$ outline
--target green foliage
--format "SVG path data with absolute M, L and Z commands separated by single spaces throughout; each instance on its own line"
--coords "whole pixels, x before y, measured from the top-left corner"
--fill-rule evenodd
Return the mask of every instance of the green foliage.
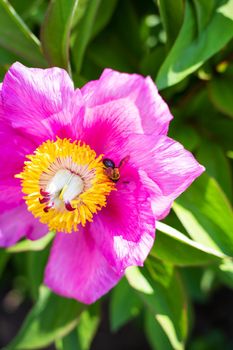
M 23 350 L 43 347 L 64 336 L 70 332 L 77 324 L 81 314 L 84 309 L 84 306 L 73 300 L 62 298 L 52 293 L 46 287 L 41 287 L 39 299 L 27 317 L 22 327 L 17 336 L 7 348 L 13 350 L 19 349 Z
M 109 67 L 122 71 L 151 75 L 175 116 L 168 135 L 184 144 L 206 168 L 206 172 L 175 202 L 172 210 L 165 222 L 157 222 L 156 241 L 143 268 L 127 268 L 126 275 L 109 295 L 109 314 L 110 328 L 114 333 L 131 321 L 135 329 L 141 324 L 151 349 L 166 350 L 231 348 L 224 330 L 212 331 L 200 334 L 195 340 L 192 335 L 193 323 L 198 322 L 192 310 L 193 303 L 206 303 L 215 290 L 224 286 L 233 289 L 233 220 L 231 203 L 233 196 L 232 169 L 233 149 L 232 139 L 233 131 L 233 63 L 233 0 L 160 0 L 156 1 L 124 0 L 32 0 L 0 0 L 0 78 L 4 76 L 10 64 L 17 60 L 29 66 L 43 67 L 56 65 L 67 70 L 72 77 L 76 86 L 81 86 L 89 80 L 98 78 L 103 68 Z M 40 349 L 51 344 L 55 345 L 57 350 L 89 350 L 101 321 L 101 302 L 87 307 L 72 300 L 59 297 L 43 286 L 43 275 L 54 233 L 36 241 L 23 240 L 10 248 L 0 251 L 0 274 L 3 281 L 8 279 L 6 266 L 10 268 L 12 276 L 9 288 L 18 291 L 23 298 L 33 303 L 32 308 L 15 338 L 6 349 Z

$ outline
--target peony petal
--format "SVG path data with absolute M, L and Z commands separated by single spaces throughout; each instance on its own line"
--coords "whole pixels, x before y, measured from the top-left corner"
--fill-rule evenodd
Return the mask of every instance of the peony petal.
M 92 148 L 96 151 L 97 154 L 104 154 L 105 157 L 113 157 L 116 164 L 122 159 L 121 154 L 125 144 L 125 140 L 131 132 L 139 133 L 143 132 L 140 119 L 138 115 L 138 111 L 134 104 L 129 99 L 119 99 L 119 100 L 106 103 L 106 104 L 91 108 L 87 108 L 84 117 L 81 135 L 80 134 L 80 139 L 87 143 Z
M 46 138 L 46 125 L 44 125 L 45 119 L 59 112 L 64 109 L 69 108 L 74 92 L 73 84 L 66 71 L 59 68 L 40 69 L 32 68 L 28 68 L 17 62 L 12 65 L 5 77 L 2 88 L 2 98 L 5 117 L 12 122 L 13 127 L 20 128 L 26 132 L 35 136 Z
M 22 202 L 22 193 L 21 189 L 20 180 L 15 178 L 15 175 L 19 173 L 23 170 L 24 162 L 26 159 L 26 155 L 30 154 L 35 150 L 35 145 L 31 142 L 21 135 L 19 131 L 15 130 L 7 124 L 5 120 L 1 120 L 0 139 L 0 150 L 1 148 L 0 157 L 1 168 L 0 177 L 0 210 L 1 214 L 4 211 L 17 206 Z
M 131 135 L 128 139 L 128 145 L 131 162 L 140 169 L 140 173 L 146 186 L 150 188 L 153 201 L 152 206 L 157 219 L 161 219 L 168 214 L 173 201 L 205 170 L 203 166 L 200 165 L 189 151 L 185 150 L 181 144 L 165 136 Z
M 26 235 L 30 239 L 38 239 L 47 234 L 48 230 L 46 226 L 41 224 L 37 219 L 35 219 L 31 213 L 27 211 L 26 205 L 24 203 L 19 206 L 3 213 L 0 216 L 0 247 L 8 247 L 15 244 L 19 240 Z
M 139 75 L 122 73 L 109 69 L 105 69 L 99 80 L 93 81 L 85 85 L 81 90 L 87 106 L 92 107 L 98 105 L 104 104 L 110 101 L 117 100 L 121 98 L 128 98 L 134 103 L 137 108 L 143 127 L 145 133 L 149 134 L 153 133 L 157 135 L 166 135 L 168 130 L 169 123 L 172 118 L 172 116 L 167 105 L 159 94 L 155 85 L 150 77 L 145 78 Z
M 87 304 L 95 302 L 99 298 L 110 290 L 119 280 L 122 276 L 122 274 L 116 274 L 98 249 L 86 226 L 85 230 L 81 228 L 79 232 L 75 232 L 71 234 L 59 233 L 55 239 L 54 242 L 45 274 L 45 284 L 55 292 L 63 296 L 76 299 Z
M 117 184 L 117 191 L 113 191 L 110 195 L 107 204 L 95 218 L 90 227 L 90 230 L 98 246 L 108 261 L 117 272 L 123 272 L 128 266 L 137 265 L 142 266 L 153 244 L 155 235 L 155 221 L 151 206 L 151 201 L 150 196 L 144 185 L 141 181 L 136 171 L 131 167 L 126 165 L 122 170 L 121 174 L 121 178 Z

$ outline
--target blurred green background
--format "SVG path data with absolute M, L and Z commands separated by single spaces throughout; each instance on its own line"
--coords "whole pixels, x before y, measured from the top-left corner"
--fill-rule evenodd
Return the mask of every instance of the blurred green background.
M 49 252 L 51 236 L 36 242 L 23 241 L 6 251 L 0 249 L 0 297 L 0 346 L 10 349 L 103 350 L 107 349 L 174 350 L 216 350 L 233 348 L 233 302 L 232 298 L 233 276 L 233 221 L 231 205 L 232 198 L 233 116 L 233 0 L 50 0 L 0 0 L 0 72 L 1 80 L 11 64 L 17 60 L 28 66 L 42 67 L 57 66 L 66 68 L 78 88 L 90 80 L 98 78 L 105 67 L 110 67 L 120 71 L 150 75 L 156 83 L 162 95 L 169 105 L 174 117 L 168 134 L 195 154 L 198 160 L 206 167 L 206 171 L 175 203 L 171 212 L 164 222 L 158 224 L 156 242 L 143 269 L 133 268 L 128 270 L 126 276 L 117 287 L 100 301 L 88 308 L 74 301 L 58 297 L 42 285 L 43 272 Z

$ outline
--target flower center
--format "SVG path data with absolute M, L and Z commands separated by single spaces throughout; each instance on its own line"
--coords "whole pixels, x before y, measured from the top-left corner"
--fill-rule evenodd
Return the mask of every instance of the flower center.
M 51 141 L 47 141 L 40 145 L 33 154 L 26 157 L 30 160 L 25 162 L 24 169 L 22 173 L 15 175 L 22 180 L 22 190 L 25 195 L 24 198 L 29 210 L 34 216 L 39 218 L 41 222 L 48 225 L 50 230 L 57 230 L 61 232 L 66 232 L 77 231 L 79 223 L 84 227 L 86 222 L 92 220 L 94 214 L 106 205 L 106 199 L 110 192 L 115 188 L 114 183 L 107 177 L 102 160 L 102 156 L 96 157 L 96 153 L 88 146 L 80 142 L 71 142 L 67 139 L 58 139 L 55 142 Z

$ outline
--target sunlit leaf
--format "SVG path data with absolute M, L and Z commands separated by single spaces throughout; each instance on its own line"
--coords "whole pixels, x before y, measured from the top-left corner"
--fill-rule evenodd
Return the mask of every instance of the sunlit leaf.
M 219 262 L 225 256 L 220 251 L 208 246 L 194 241 L 189 238 L 177 230 L 161 222 L 157 222 L 157 237 L 154 245 L 152 249 L 150 254 L 158 258 L 179 266 L 192 266 Z
M 143 302 L 148 311 L 155 317 L 169 341 L 173 349 L 178 350 L 183 350 L 188 329 L 187 318 L 187 301 L 181 281 L 175 272 L 173 275 L 167 288 L 162 285 L 153 279 L 153 277 L 148 274 L 145 269 L 138 271 L 147 282 L 152 290 L 151 294 L 140 291 L 140 283 L 137 279 L 133 286 L 130 279 L 130 274 L 132 270 L 129 269 L 126 277 L 130 284 L 130 285 L 134 287 L 138 296 Z
M 186 1 L 185 6 L 185 12 L 184 21 L 178 36 L 172 48 L 159 71 L 156 80 L 159 89 L 162 89 L 177 83 L 196 70 L 209 58 L 227 44 L 227 43 L 233 36 L 233 0 L 221 0 L 216 1 L 217 7 L 213 8 L 212 1 L 208 1 L 207 8 L 209 8 L 210 17 L 206 24 L 203 20 L 205 13 L 201 14 L 200 11 L 204 11 L 204 7 L 199 6 L 199 17 L 196 16 L 195 10 L 189 1 Z M 201 24 L 202 31 L 198 32 L 198 27 Z
M 40 239 L 34 241 L 26 239 L 23 240 L 11 247 L 6 250 L 10 253 L 18 253 L 28 251 L 39 251 L 44 249 L 50 242 L 53 238 L 54 236 L 54 232 L 51 232 L 49 233 Z
M 57 350 L 72 350 L 70 349 L 79 350 L 89 350 L 91 346 L 92 341 L 96 333 L 100 320 L 100 313 L 99 304 L 92 304 L 88 309 L 83 311 L 80 317 L 78 325 L 72 332 L 62 339 L 56 342 L 56 346 Z
M 225 195 L 217 183 L 215 179 L 211 178 L 206 174 L 203 174 L 190 188 L 177 199 L 173 207 L 177 215 L 189 234 L 195 241 L 231 256 L 233 252 L 233 238 L 232 234 L 233 220 L 232 209 Z

